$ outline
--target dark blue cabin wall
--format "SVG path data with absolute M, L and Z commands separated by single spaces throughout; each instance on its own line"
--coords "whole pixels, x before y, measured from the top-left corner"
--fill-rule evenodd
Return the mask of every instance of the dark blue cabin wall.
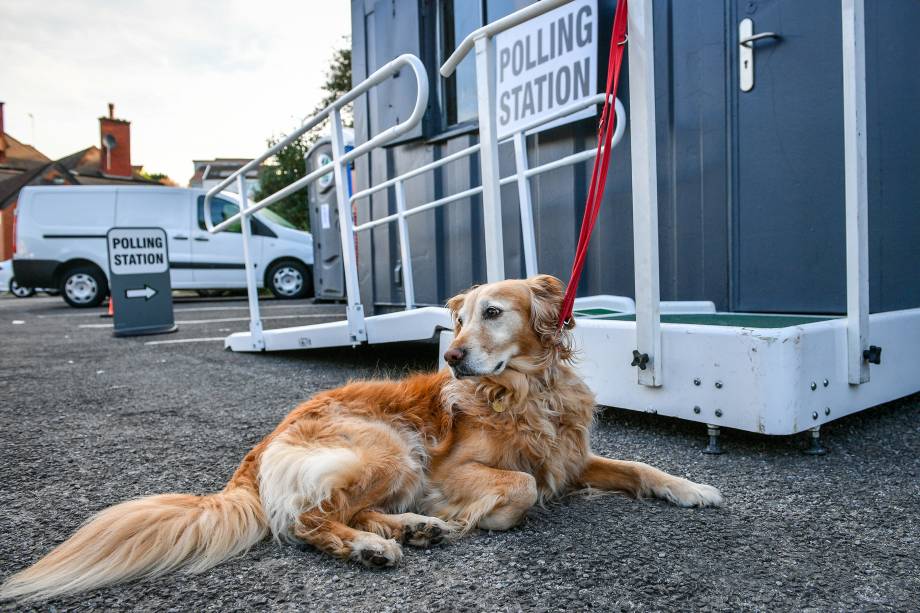
M 725 139 L 724 66 L 723 30 L 725 17 L 721 4 L 658 2 L 655 7 L 656 30 L 660 43 L 656 48 L 657 143 L 659 166 L 659 240 L 661 256 L 662 299 L 713 300 L 722 308 L 727 307 L 727 207 Z M 630 145 L 629 129 L 615 151 L 604 199 L 578 295 L 605 293 L 634 296 Z M 583 212 L 592 165 L 585 163 L 549 172 L 531 181 L 540 270 L 567 280 Z M 589 119 L 531 136 L 528 146 L 530 165 L 538 165 L 596 145 L 596 119 Z M 598 83 L 606 81 L 606 53 L 615 2 L 601 2 Z M 683 47 L 699 41 L 684 30 L 692 26 L 703 31 L 705 48 L 690 54 Z M 629 109 L 628 76 L 624 72 L 619 97 Z M 678 39 L 671 24 L 680 23 Z M 669 104 L 669 100 L 680 98 L 681 105 Z
M 728 307 L 728 219 L 729 195 L 727 189 L 728 161 L 726 153 L 727 131 L 725 33 L 728 27 L 723 3 L 710 0 L 706 2 L 659 2 L 655 4 L 656 38 L 656 107 L 659 180 L 659 228 L 661 295 L 664 300 L 713 300 L 720 309 Z
M 920 177 L 920 50 L 913 34 L 920 23 L 920 3 L 898 0 L 890 3 L 866 2 L 867 57 L 866 62 L 867 84 L 867 111 L 869 224 L 870 244 L 870 308 L 872 312 L 920 307 Z
M 845 311 L 839 1 L 819 0 L 805 6 L 789 0 L 655 0 L 656 98 L 661 299 L 666 300 L 713 300 L 719 309 L 800 312 L 841 312 Z M 877 311 L 920 306 L 920 172 L 920 83 L 902 68 L 920 65 L 920 47 L 911 44 L 910 27 L 920 26 L 920 2 L 867 3 L 867 35 L 871 309 Z M 377 183 L 478 142 L 475 130 L 442 138 L 433 0 L 353 0 L 353 66 L 355 83 L 399 53 L 414 52 L 426 63 L 431 81 L 430 107 L 419 133 L 357 162 L 356 186 Z M 417 302 L 438 305 L 458 291 L 485 280 L 481 199 L 476 196 L 409 219 Z M 779 61 L 781 51 L 806 50 L 812 26 L 803 23 L 796 10 L 823 21 L 829 38 L 815 43 L 832 47 L 792 76 L 758 72 L 756 88 L 802 81 L 797 91 L 808 104 L 790 110 L 789 126 L 741 112 L 755 100 L 738 91 L 737 24 L 745 15 L 754 15 L 756 32 L 766 27 L 778 14 L 790 40 L 757 51 L 761 62 Z M 629 124 L 624 139 L 614 152 L 603 205 L 578 295 L 605 294 L 634 295 Z M 549 172 L 531 181 L 540 271 L 568 279 L 591 170 L 590 162 Z M 394 225 L 359 236 L 359 272 L 363 299 L 368 312 L 397 306 L 404 297 L 394 270 L 401 257 Z M 479 158 L 474 155 L 407 183 L 408 208 L 479 185 Z M 408 114 L 415 85 L 402 77 L 391 81 L 385 110 L 377 109 L 380 93 L 356 103 L 356 134 L 360 143 Z M 531 167 L 595 145 L 596 120 L 592 118 L 527 137 Z M 762 141 L 775 146 L 780 129 L 784 146 L 818 169 L 777 172 L 775 181 L 750 176 Z M 516 185 L 501 190 L 507 276 L 524 274 Z M 613 2 L 600 0 L 598 84 L 604 84 Z M 359 221 L 396 211 L 391 192 L 358 209 Z M 499 151 L 502 175 L 513 173 L 513 148 L 504 144 Z M 629 109 L 629 72 L 625 69 L 619 96 Z M 765 170 L 780 170 L 790 162 L 779 157 L 762 162 Z M 821 129 L 806 113 L 819 106 Z M 815 193 L 814 202 L 803 204 L 803 194 Z M 383 26 L 387 43 L 378 42 Z
M 452 294 L 485 280 L 484 235 L 481 196 L 473 196 L 442 207 L 444 233 L 441 238 L 441 253 L 443 258 L 444 294 L 439 297 L 439 302 L 443 302 Z M 438 172 L 442 192 L 433 197 L 440 198 L 472 188 L 480 184 L 479 155 L 473 155 L 442 166 Z M 478 140 L 477 136 L 468 134 L 445 141 L 441 149 L 442 156 L 448 156 L 475 144 Z
M 660 44 L 656 52 L 658 140 L 663 299 L 709 299 L 727 307 L 727 236 L 710 236 L 701 216 L 725 218 L 724 153 L 712 144 L 725 141 L 724 109 L 704 107 L 703 103 L 718 95 L 724 69 L 711 69 L 722 49 L 701 54 L 709 64 L 700 65 L 685 54 L 675 54 L 670 44 Z M 455 292 L 485 281 L 481 198 L 476 196 L 415 217 L 409 221 L 417 302 L 439 305 Z M 629 130 L 615 153 L 602 210 L 578 295 L 605 293 L 632 296 L 634 292 Z M 568 279 L 592 166 L 590 162 L 551 171 L 532 180 L 531 185 L 540 271 Z M 420 34 L 404 31 L 418 23 L 431 24 L 434 2 L 373 1 L 353 2 L 353 14 L 364 11 L 365 19 L 353 18 L 353 26 L 364 30 L 353 34 L 353 57 L 367 60 L 362 67 L 355 59 L 353 79 L 357 82 L 378 66 L 407 49 L 388 48 L 390 57 L 378 57 L 382 45 L 373 41 L 383 19 L 378 15 L 395 11 L 396 19 L 388 22 L 387 40 L 414 40 Z M 358 240 L 363 297 L 367 309 L 389 306 L 404 299 L 393 270 L 400 256 L 394 227 L 375 229 Z M 420 138 L 388 148 L 390 156 L 372 155 L 371 163 L 357 164 L 358 186 L 387 179 L 387 169 L 408 170 L 478 142 L 475 132 L 440 140 Z M 596 119 L 588 119 L 528 137 L 528 158 L 532 167 L 596 145 Z M 479 158 L 475 155 L 431 173 L 430 180 L 414 179 L 407 183 L 407 207 L 479 185 Z M 512 184 L 501 188 L 506 275 L 524 275 L 517 187 Z M 681 20 L 691 19 L 720 33 L 725 13 L 718 3 L 669 3 L 656 3 L 656 30 L 667 33 L 675 10 Z M 356 112 L 356 132 L 361 141 L 394 123 L 397 112 L 386 115 L 372 109 L 379 96 L 368 96 L 360 114 Z M 606 53 L 615 2 L 600 2 L 598 83 L 606 80 Z M 500 170 L 505 176 L 514 172 L 513 148 L 507 143 L 500 148 Z M 378 216 L 395 211 L 391 193 L 374 197 L 373 215 Z M 682 104 L 677 112 L 668 102 L 672 88 L 689 91 L 692 104 Z M 674 78 L 675 62 L 686 70 L 688 63 L 705 82 L 697 83 L 690 76 Z M 693 163 L 681 173 L 672 172 L 673 158 L 678 153 Z M 432 78 L 431 106 L 438 104 L 436 66 L 429 66 Z M 624 76 L 619 97 L 628 105 L 628 78 Z M 421 48 L 418 55 L 428 64 L 432 63 L 433 50 Z M 684 234 L 676 232 L 677 225 L 692 224 L 696 231 Z M 423 46 L 436 44 L 428 31 L 420 35 Z M 419 15 L 402 21 L 398 15 L 410 12 Z M 364 204 L 358 211 L 359 221 L 366 221 Z
M 422 56 L 423 24 L 419 0 L 352 0 L 352 82 L 358 84 L 387 62 L 404 53 Z M 394 282 L 393 271 L 398 261 L 399 253 L 396 226 L 389 224 L 359 233 L 357 243 L 357 260 L 361 298 L 367 313 L 373 313 L 377 302 L 388 304 L 403 300 L 400 287 Z M 357 143 L 364 142 L 381 131 L 402 121 L 410 114 L 415 100 L 415 83 L 411 72 L 404 69 L 395 77 L 372 89 L 354 102 L 355 136 Z M 355 161 L 354 188 L 359 190 L 388 179 L 404 153 L 391 148 L 377 150 Z M 357 203 L 354 211 L 359 224 L 396 211 L 392 188 Z M 418 126 L 402 138 L 407 142 L 422 135 L 422 126 Z

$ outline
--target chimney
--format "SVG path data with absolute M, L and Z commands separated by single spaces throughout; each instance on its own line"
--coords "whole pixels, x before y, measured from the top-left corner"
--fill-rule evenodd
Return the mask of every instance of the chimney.
M 114 103 L 108 103 L 109 117 L 99 117 L 100 127 L 100 136 L 102 153 L 101 170 L 104 175 L 115 177 L 130 178 L 132 173 L 130 150 L 130 121 L 116 119 L 114 115 Z
M 6 155 L 7 143 L 5 138 L 4 115 L 4 102 L 0 102 L 0 162 L 6 161 Z

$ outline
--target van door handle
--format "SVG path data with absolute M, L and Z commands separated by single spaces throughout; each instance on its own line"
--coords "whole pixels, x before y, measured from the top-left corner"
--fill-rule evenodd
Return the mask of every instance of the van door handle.
M 195 236 L 194 239 L 195 241 L 202 242 L 208 242 L 210 239 L 206 237 L 202 236 Z
M 188 236 L 187 235 L 178 234 L 173 236 L 173 238 L 176 240 L 188 240 Z

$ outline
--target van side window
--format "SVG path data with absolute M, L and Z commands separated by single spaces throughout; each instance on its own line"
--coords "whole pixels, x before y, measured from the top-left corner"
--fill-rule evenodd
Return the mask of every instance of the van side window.
M 210 212 L 212 224 L 216 225 L 231 217 L 239 212 L 239 207 L 236 203 L 220 198 L 213 198 L 210 204 Z M 203 230 L 207 231 L 204 215 L 204 196 L 199 196 L 197 209 L 198 213 L 198 227 Z M 241 222 L 238 220 L 223 231 L 227 232 L 241 233 Z
M 251 219 L 251 228 L 253 236 L 261 236 L 269 238 L 277 238 L 277 234 L 261 221 L 256 216 Z

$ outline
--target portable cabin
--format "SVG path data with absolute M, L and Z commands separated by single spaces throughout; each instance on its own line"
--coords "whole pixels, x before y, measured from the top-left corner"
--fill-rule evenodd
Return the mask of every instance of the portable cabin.
M 626 129 L 617 138 L 605 197 L 576 304 L 583 373 L 603 404 L 672 415 L 709 424 L 712 435 L 724 426 L 773 434 L 791 434 L 920 389 L 920 172 L 920 76 L 920 53 L 909 32 L 920 23 L 920 5 L 910 0 L 711 0 L 696 2 L 631 0 L 624 82 L 616 115 Z M 342 146 L 340 108 L 353 101 L 356 148 L 333 154 L 336 189 L 344 185 L 348 166 L 354 164 L 354 191 L 338 197 L 343 247 L 348 304 L 348 321 L 262 333 L 255 309 L 251 332 L 231 336 L 226 343 L 235 350 L 271 350 L 425 338 L 451 325 L 442 305 L 447 297 L 475 283 L 542 272 L 568 278 L 596 146 L 597 116 L 590 108 L 602 101 L 614 3 L 604 0 L 482 1 L 352 0 L 353 91 L 304 125 L 303 131 L 330 117 L 332 149 Z M 556 92 L 557 108 L 507 121 L 505 77 L 533 86 L 543 74 L 555 72 L 558 91 L 562 70 L 554 60 L 587 51 L 591 91 L 574 102 Z M 589 10 L 592 45 L 577 49 L 565 38 Z M 329 173 L 325 167 L 313 169 L 290 193 Z M 284 195 L 280 192 L 252 206 L 250 212 Z M 520 71 L 513 70 L 518 43 Z

